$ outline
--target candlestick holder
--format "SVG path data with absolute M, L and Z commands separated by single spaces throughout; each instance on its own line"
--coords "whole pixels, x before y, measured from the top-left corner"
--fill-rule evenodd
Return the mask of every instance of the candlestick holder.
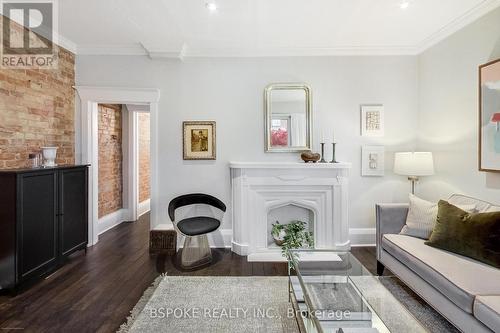
M 325 143 L 320 143 L 321 147 L 321 161 L 320 159 L 319 163 L 327 163 L 325 159 L 324 158 L 324 147 Z
M 336 143 L 332 143 L 332 161 L 331 159 L 330 163 L 339 163 L 336 160 L 335 156 L 336 154 Z

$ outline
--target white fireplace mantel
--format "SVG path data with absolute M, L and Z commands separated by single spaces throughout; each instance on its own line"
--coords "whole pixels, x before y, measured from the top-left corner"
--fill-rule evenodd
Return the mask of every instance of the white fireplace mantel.
M 290 204 L 308 209 L 314 213 L 314 228 L 315 248 L 322 249 L 346 250 L 350 249 L 348 214 L 348 179 L 351 163 L 326 163 L 272 162 L 231 162 L 232 208 L 233 233 L 232 238 L 232 251 L 240 255 L 247 255 L 249 261 L 273 261 L 280 258 L 280 248 L 268 248 L 268 224 L 267 217 L 270 210 L 279 207 Z
M 230 162 L 229 166 L 232 169 L 345 169 L 349 170 L 351 167 L 351 163 L 340 162 L 338 163 L 318 163 L 280 162 Z

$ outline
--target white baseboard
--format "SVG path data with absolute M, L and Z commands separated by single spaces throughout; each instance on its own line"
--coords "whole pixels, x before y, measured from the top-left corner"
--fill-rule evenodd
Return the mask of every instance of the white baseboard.
M 139 217 L 150 211 L 150 199 L 148 199 L 141 202 L 138 205 L 138 217 Z
M 105 216 L 100 218 L 98 221 L 98 233 L 99 235 L 115 227 L 123 222 L 128 220 L 127 219 L 129 214 L 127 209 L 121 209 L 117 211 L 116 211 Z
M 233 252 L 239 255 L 244 256 L 248 255 L 248 245 L 246 244 L 240 244 L 236 242 L 232 241 L 231 248 L 232 252 Z
M 349 236 L 352 247 L 369 246 L 375 246 L 376 242 L 376 228 L 349 228 Z

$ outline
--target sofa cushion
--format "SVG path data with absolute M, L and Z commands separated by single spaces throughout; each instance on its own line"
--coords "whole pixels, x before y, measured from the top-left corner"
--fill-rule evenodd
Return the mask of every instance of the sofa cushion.
M 500 269 L 481 263 L 472 259 L 449 252 L 431 247 L 424 244 L 424 240 L 409 236 L 392 234 L 387 234 L 383 236 L 382 247 L 393 256 L 417 274 L 459 307 L 469 313 L 473 313 L 473 303 L 475 295 L 500 295 Z
M 409 209 L 405 225 L 401 230 L 400 234 L 426 239 L 428 239 L 434 227 L 438 210 L 437 204 L 422 199 L 412 194 L 409 194 Z
M 474 204 L 478 212 L 491 212 L 500 211 L 500 207 L 492 204 L 488 202 L 478 199 L 459 194 L 453 194 L 448 200 L 449 203 L 456 206 L 470 205 Z
M 449 203 L 455 205 L 465 205 L 474 204 L 477 208 L 478 211 L 483 211 L 487 209 L 491 204 L 488 202 L 482 200 L 467 196 L 459 194 L 452 194 L 448 200 Z
M 476 297 L 474 304 L 474 316 L 484 324 L 488 327 L 495 332 L 500 332 L 500 295 L 496 296 L 486 296 L 482 295 Z
M 435 203 L 424 200 L 412 194 L 409 194 L 409 209 L 405 225 L 401 230 L 400 234 L 426 239 L 428 240 L 435 226 L 438 213 L 438 203 Z M 471 202 L 471 203 L 456 204 L 462 209 L 469 212 L 477 212 L 476 203 Z
M 500 212 L 488 212 L 471 214 L 445 201 L 441 200 L 438 205 L 438 215 L 436 225 L 429 240 L 425 244 L 433 247 L 463 255 L 496 267 L 500 269 Z

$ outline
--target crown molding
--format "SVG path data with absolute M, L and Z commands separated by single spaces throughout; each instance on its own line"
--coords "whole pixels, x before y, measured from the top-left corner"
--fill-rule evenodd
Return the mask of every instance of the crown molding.
M 387 55 L 415 55 L 417 52 L 416 48 L 409 46 L 377 46 L 371 47 L 351 46 L 347 46 L 327 48 L 314 47 L 292 48 L 280 47 L 258 48 L 195 48 L 189 47 L 185 44 L 178 48 L 168 48 L 139 44 L 125 44 L 121 45 L 110 45 L 106 46 L 92 45 L 82 45 L 77 47 L 77 55 L 98 55 L 103 56 L 108 55 L 113 56 L 117 55 L 130 56 L 147 56 L 151 59 L 177 59 L 182 60 L 186 58 L 215 57 L 284 57 L 329 56 L 357 56 L 378 55 L 382 56 Z
M 457 18 L 443 27 L 438 31 L 425 39 L 421 42 L 415 47 L 418 55 L 423 52 L 465 27 L 486 14 L 500 6 L 500 0 L 484 0 L 483 2 L 469 10 L 461 16 Z
M 187 48 L 185 55 L 186 58 L 208 57 L 296 57 L 319 56 L 377 56 L 400 55 L 416 55 L 416 49 L 411 46 L 341 46 L 339 47 L 299 47 L 295 48 L 281 47 L 253 48 Z
M 140 43 L 105 45 L 77 45 L 59 35 L 59 41 L 62 46 L 79 55 L 98 55 L 103 56 L 107 55 L 114 56 L 118 55 L 129 56 L 147 56 L 151 59 L 167 60 L 176 59 L 183 60 L 187 58 L 224 58 L 235 57 L 240 58 L 263 57 L 284 57 L 333 56 L 389 56 L 404 55 L 413 56 L 418 55 L 496 8 L 500 7 L 500 0 L 483 0 L 480 4 L 472 8 L 422 41 L 415 45 L 398 45 L 364 46 L 349 45 L 334 47 L 272 47 L 250 48 L 244 47 L 222 48 L 202 48 L 190 47 L 184 43 L 173 47 L 166 47 L 154 44 Z
M 167 48 L 152 44 L 140 43 L 132 43 L 130 44 L 98 45 L 81 45 L 77 47 L 77 54 L 80 55 L 114 56 L 147 56 L 151 59 L 180 59 L 182 60 L 185 55 L 185 46 L 183 43 L 180 47 L 174 48 Z
M 186 48 L 186 44 L 184 43 L 176 47 L 166 48 L 160 45 L 153 44 L 141 43 L 142 46 L 145 51 L 150 59 L 178 59 L 183 60 L 185 54 Z
M 116 55 L 129 56 L 146 56 L 149 54 L 142 45 L 138 43 L 133 43 L 129 44 L 122 44 L 102 45 L 82 44 L 77 47 L 77 55 L 85 55 L 112 56 Z

